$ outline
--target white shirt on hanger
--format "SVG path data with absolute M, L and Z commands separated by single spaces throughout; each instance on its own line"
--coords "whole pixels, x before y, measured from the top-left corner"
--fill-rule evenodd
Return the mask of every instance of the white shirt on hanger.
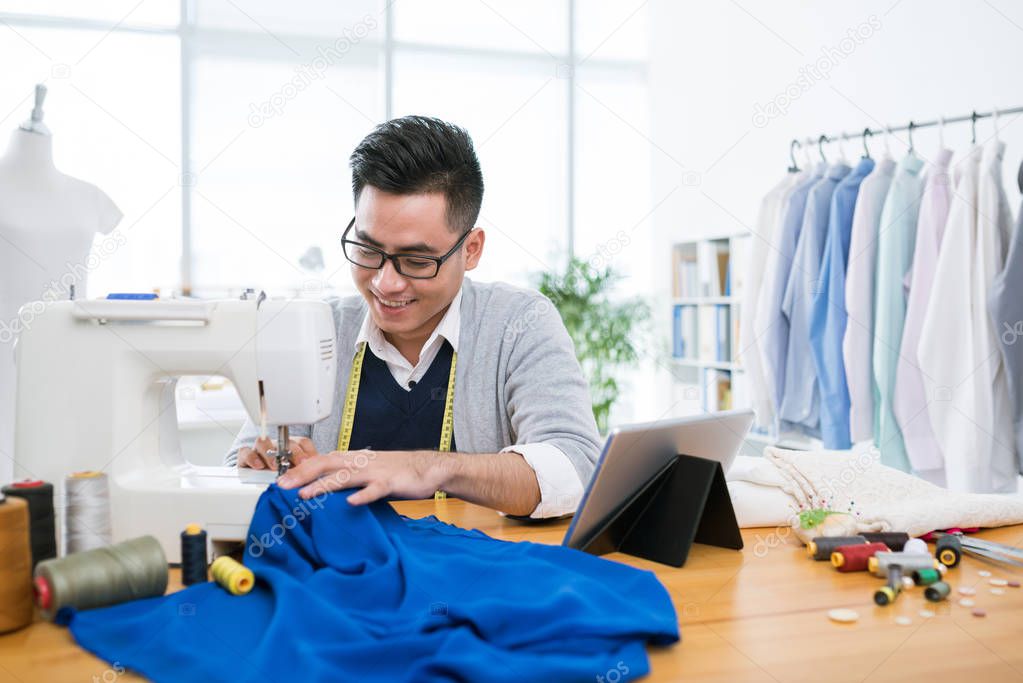
M 856 204 L 851 232 L 846 278 L 846 306 L 848 318 L 843 343 L 843 356 L 850 399 L 850 436 L 853 443 L 873 439 L 875 402 L 875 390 L 872 367 L 873 344 L 874 294 L 878 233 L 882 209 L 894 176 L 895 162 L 889 156 L 880 160 L 874 170 L 862 181 Z
M 766 379 L 762 358 L 758 346 L 760 331 L 756 326 L 757 303 L 764 281 L 767 276 L 766 270 L 769 260 L 777 267 L 777 258 L 771 258 L 771 253 L 777 251 L 775 244 L 781 209 L 790 190 L 803 177 L 801 173 L 790 172 L 762 199 L 750 250 L 748 269 L 740 308 L 739 341 L 736 358 L 742 365 L 748 378 L 751 396 L 751 406 L 754 411 L 758 428 L 769 428 L 774 422 L 776 411 L 775 401 Z
M 954 194 L 936 268 L 932 294 L 923 325 L 918 353 L 933 432 L 943 451 L 948 489 L 969 492 L 1004 492 L 1016 490 L 1016 471 L 1006 385 L 986 300 L 992 281 L 1003 265 L 1011 221 L 1001 182 L 1001 159 L 1005 144 L 995 141 L 985 150 L 974 146 L 964 164 L 963 174 Z

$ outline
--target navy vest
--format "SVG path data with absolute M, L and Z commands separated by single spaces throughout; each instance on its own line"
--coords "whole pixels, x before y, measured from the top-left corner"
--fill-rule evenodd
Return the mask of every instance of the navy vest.
M 384 361 L 376 357 L 368 346 L 364 358 L 352 433 L 349 446 L 350 451 L 368 448 L 375 450 L 439 450 L 447 387 L 453 353 L 451 346 L 446 340 L 426 373 L 410 391 L 399 386 Z M 454 435 L 452 435 L 451 451 L 455 451 Z

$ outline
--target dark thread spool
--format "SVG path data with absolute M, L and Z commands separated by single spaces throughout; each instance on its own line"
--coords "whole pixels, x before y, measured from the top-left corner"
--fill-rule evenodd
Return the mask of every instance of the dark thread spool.
M 874 593 L 874 602 L 880 606 L 885 606 L 895 601 L 901 590 L 900 588 L 894 588 L 886 584 Z
M 863 533 L 862 535 L 869 542 L 875 542 L 884 543 L 892 551 L 902 551 L 906 543 L 911 537 L 906 532 L 874 532 L 872 533 Z
M 925 596 L 928 601 L 935 602 L 939 602 L 946 599 L 950 593 L 950 588 L 949 584 L 943 581 L 939 581 L 930 585 L 925 588 Z
M 935 583 L 941 580 L 941 574 L 939 570 L 933 569 L 923 569 L 913 572 L 913 578 L 916 585 L 920 585 L 927 586 Z
M 181 534 L 181 577 L 183 585 L 190 585 L 207 581 L 207 533 L 197 524 L 189 524 Z
M 57 557 L 55 520 L 52 484 L 37 480 L 27 480 L 13 483 L 1 489 L 5 495 L 24 499 L 28 504 L 30 539 L 33 570 L 39 562 Z
M 843 572 L 865 571 L 868 567 L 869 560 L 878 552 L 888 551 L 888 547 L 881 543 L 861 544 L 840 546 L 831 554 L 831 563 L 838 571 Z
M 952 535 L 946 535 L 939 538 L 936 543 L 935 556 L 939 562 L 949 568 L 954 568 L 960 563 L 962 551 L 959 537 Z
M 830 559 L 833 552 L 839 547 L 857 544 L 866 544 L 867 542 L 863 536 L 854 536 L 832 537 L 819 536 L 815 538 L 807 544 L 808 555 L 813 559 L 817 561 L 825 561 Z

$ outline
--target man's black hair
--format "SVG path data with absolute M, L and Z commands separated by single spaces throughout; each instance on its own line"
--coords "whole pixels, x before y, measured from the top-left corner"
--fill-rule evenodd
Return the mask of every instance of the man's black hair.
M 354 199 L 358 202 L 362 189 L 367 185 L 393 194 L 412 194 L 440 192 L 445 195 L 448 226 L 454 231 L 462 234 L 475 226 L 482 202 L 484 187 L 480 166 L 470 136 L 463 128 L 436 118 L 414 115 L 390 120 L 379 125 L 358 144 L 350 158 Z

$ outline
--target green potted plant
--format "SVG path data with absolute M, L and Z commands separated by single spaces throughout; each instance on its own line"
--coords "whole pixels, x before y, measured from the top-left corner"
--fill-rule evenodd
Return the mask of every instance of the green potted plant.
M 642 325 L 650 318 L 650 307 L 640 298 L 616 299 L 612 295 L 615 285 L 622 277 L 609 266 L 595 268 L 584 260 L 572 257 L 564 272 L 544 272 L 539 275 L 538 289 L 549 298 L 558 310 L 573 341 L 577 357 L 590 385 L 593 412 L 601 434 L 607 434 L 610 411 L 619 396 L 618 373 L 626 367 L 635 364 L 639 357 L 637 340 Z

